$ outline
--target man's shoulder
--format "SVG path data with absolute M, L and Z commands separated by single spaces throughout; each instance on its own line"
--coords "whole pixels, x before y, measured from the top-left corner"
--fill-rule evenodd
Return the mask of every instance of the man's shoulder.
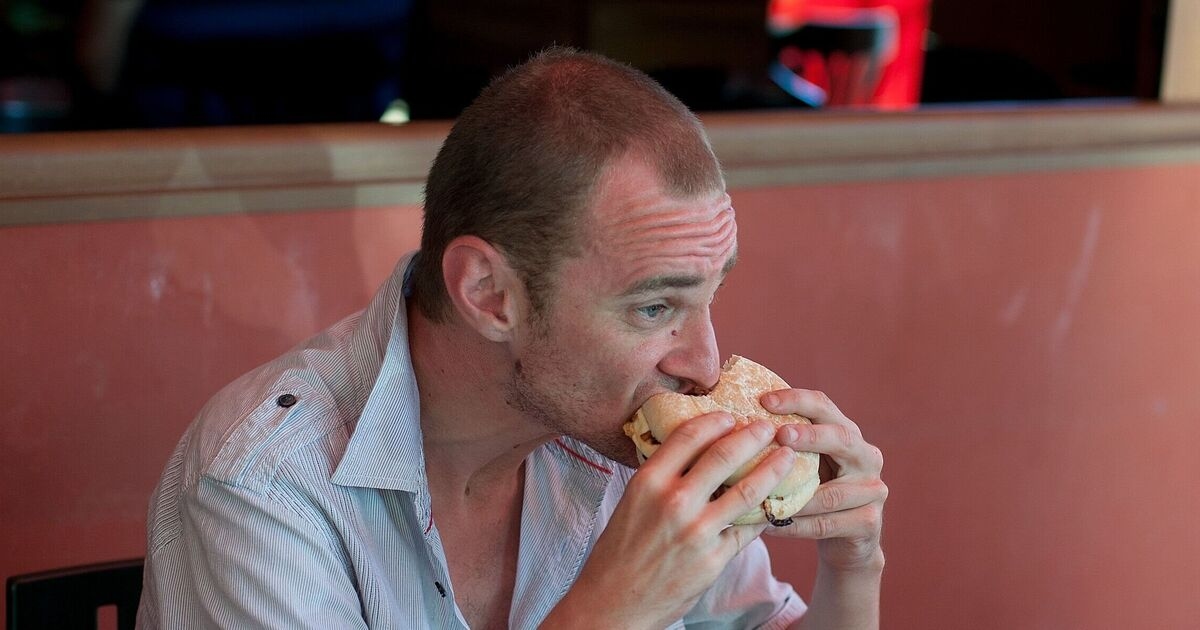
M 328 332 L 276 359 L 245 374 L 222 389 L 205 405 L 189 429 L 183 454 L 184 484 L 200 477 L 261 492 L 291 456 L 327 436 L 333 437 L 323 445 L 323 456 L 332 459 L 340 454 L 347 440 L 362 387 L 348 345 L 343 340 L 331 342 Z
M 274 374 L 264 374 L 264 380 L 243 391 L 232 391 L 233 385 L 214 398 L 197 420 L 198 440 L 204 475 L 217 481 L 250 489 L 261 489 L 272 480 L 283 463 L 297 451 L 332 432 L 338 433 L 345 442 L 347 419 L 339 411 L 334 396 L 324 382 L 303 369 L 289 368 Z

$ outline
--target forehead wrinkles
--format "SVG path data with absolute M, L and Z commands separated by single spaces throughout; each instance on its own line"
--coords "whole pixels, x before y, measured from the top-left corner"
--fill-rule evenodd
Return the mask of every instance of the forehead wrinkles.
M 606 239 L 600 239 L 598 244 L 608 255 L 621 257 L 628 260 L 656 256 L 678 256 L 699 257 L 709 259 L 719 266 L 736 245 L 736 230 L 735 211 L 728 205 L 728 197 L 726 194 L 720 204 L 721 209 L 705 220 L 696 220 L 698 212 L 686 210 L 644 213 L 612 223 Z

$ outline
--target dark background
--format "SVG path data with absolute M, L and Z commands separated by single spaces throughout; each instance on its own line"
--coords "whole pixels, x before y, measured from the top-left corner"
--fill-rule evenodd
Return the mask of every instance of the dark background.
M 131 28 L 113 86 L 98 86 L 81 63 L 81 39 L 112 0 L 0 0 L 0 129 L 7 132 L 226 124 L 259 124 L 375 120 L 393 99 L 403 98 L 413 119 L 452 119 L 493 75 L 554 43 L 597 50 L 648 71 L 698 111 L 805 106 L 775 88 L 766 78 L 769 46 L 765 28 L 766 0 L 686 0 L 564 2 L 551 0 L 396 0 L 356 2 L 167 0 L 147 2 Z M 1017 3 L 1006 0 L 933 0 L 921 95 L 922 104 L 1093 98 L 1153 99 L 1157 96 L 1168 0 L 1060 0 L 1044 3 Z M 295 19 L 329 14 L 339 27 L 318 33 Z

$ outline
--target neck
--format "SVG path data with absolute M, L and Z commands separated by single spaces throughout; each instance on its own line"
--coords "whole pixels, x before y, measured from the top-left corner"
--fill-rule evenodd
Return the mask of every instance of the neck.
M 520 490 L 521 467 L 526 455 L 555 436 L 525 418 L 505 402 L 504 391 L 512 368 L 506 347 L 486 339 L 458 322 L 438 323 L 427 319 L 410 303 L 409 314 L 411 356 L 420 394 L 421 418 L 427 472 L 432 491 L 446 499 L 470 502 L 487 497 L 498 498 Z

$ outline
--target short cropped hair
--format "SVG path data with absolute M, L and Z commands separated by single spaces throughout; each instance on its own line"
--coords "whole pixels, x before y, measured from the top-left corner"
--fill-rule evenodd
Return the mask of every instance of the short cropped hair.
M 720 189 L 725 186 L 719 165 L 700 122 L 688 108 L 644 73 L 599 55 L 554 46 L 496 78 L 458 118 L 435 158 L 426 183 L 421 253 L 414 268 L 415 297 L 424 316 L 444 323 L 452 312 L 440 267 L 446 245 L 460 235 L 475 235 L 496 246 L 525 283 L 534 315 L 542 315 L 555 287 L 555 272 L 564 258 L 581 253 L 583 216 L 594 188 L 607 164 L 629 151 L 639 152 L 656 168 L 667 192 L 685 198 Z

